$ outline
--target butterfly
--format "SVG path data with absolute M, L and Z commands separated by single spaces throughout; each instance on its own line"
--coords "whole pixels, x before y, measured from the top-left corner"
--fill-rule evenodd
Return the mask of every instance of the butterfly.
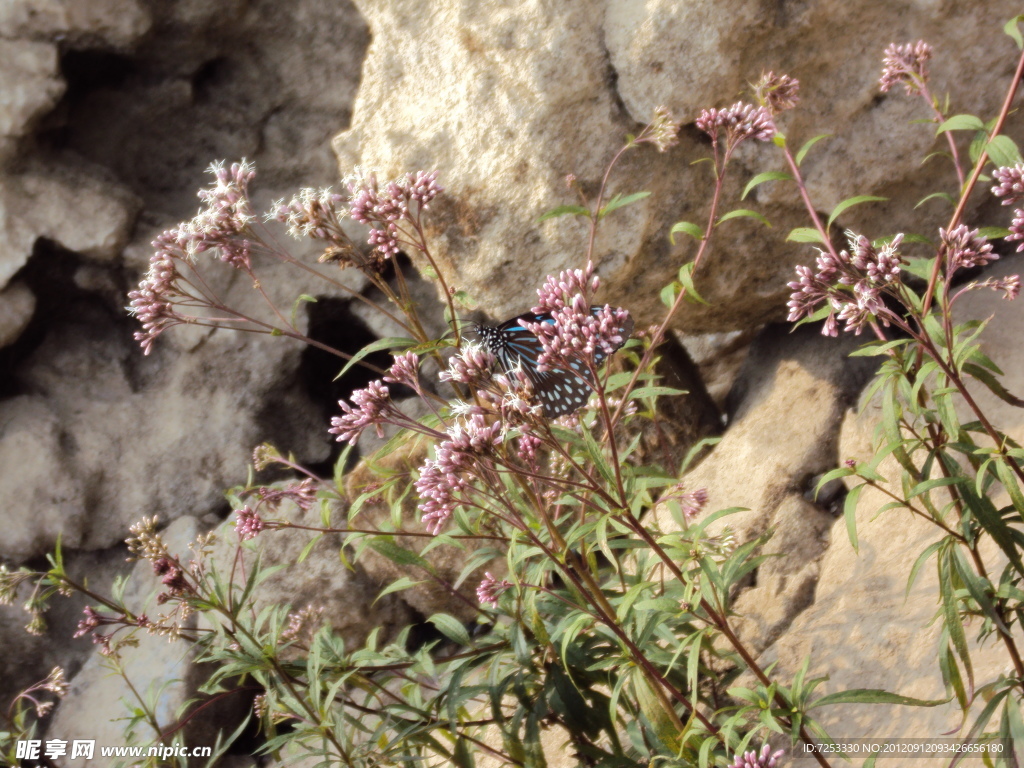
M 533 383 L 536 396 L 543 408 L 544 415 L 548 418 L 554 418 L 575 412 L 587 402 L 594 387 L 585 378 L 588 372 L 581 361 L 571 362 L 571 369 L 551 368 L 542 372 L 538 368 L 538 358 L 542 351 L 542 346 L 536 335 L 528 330 L 523 324 L 554 323 L 550 313 L 538 313 L 528 312 L 512 318 L 494 327 L 483 325 L 475 326 L 478 336 L 508 374 L 520 366 Z M 634 324 L 630 317 L 618 331 L 622 339 L 616 350 L 630 337 Z M 600 348 L 595 351 L 595 364 L 600 365 L 607 356 Z M 591 313 L 596 315 L 604 307 L 592 305 Z

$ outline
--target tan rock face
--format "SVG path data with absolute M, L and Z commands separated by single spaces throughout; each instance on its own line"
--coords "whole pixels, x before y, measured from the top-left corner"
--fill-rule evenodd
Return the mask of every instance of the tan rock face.
M 1013 69 L 1013 44 L 998 29 L 1018 8 L 1008 0 L 977 5 L 925 4 L 908 11 L 903 5 L 833 2 L 770 8 L 762 3 L 664 0 L 646 3 L 575 0 L 566 3 L 522 2 L 483 14 L 472 0 L 450 3 L 424 14 L 416 4 L 394 0 L 359 4 L 373 32 L 351 128 L 334 140 L 342 175 L 363 164 L 391 175 L 421 167 L 438 168 L 450 195 L 431 212 L 434 240 L 451 282 L 472 293 L 493 316 L 505 317 L 527 309 L 543 276 L 585 261 L 587 230 L 581 220 L 565 217 L 538 223 L 538 216 L 559 205 L 578 202 L 561 181 L 572 172 L 593 196 L 608 163 L 628 132 L 636 133 L 658 104 L 667 104 L 688 125 L 702 108 L 729 104 L 765 70 L 783 71 L 801 79 L 804 107 L 782 118 L 781 127 L 796 147 L 819 132 L 837 134 L 808 157 L 805 169 L 813 201 L 825 212 L 852 194 L 914 195 L 922 183 L 950 185 L 950 170 L 940 163 L 918 166 L 933 141 L 930 131 L 909 121 L 928 116 L 926 107 L 897 92 L 879 96 L 877 83 L 886 44 L 925 37 L 936 47 L 933 75 L 936 92 L 956 92 L 958 110 L 995 114 Z M 669 225 L 683 219 L 703 225 L 712 186 L 707 164 L 689 165 L 708 153 L 703 135 L 685 127 L 680 147 L 662 156 L 649 149 L 632 152 L 612 177 L 610 192 L 651 191 L 652 196 L 607 218 L 599 233 L 593 257 L 608 286 L 607 299 L 628 306 L 642 324 L 663 314 L 656 294 L 695 253 L 692 239 L 671 247 L 666 240 Z M 789 228 L 807 223 L 792 185 L 770 184 L 759 188 L 743 205 L 764 211 L 775 227 L 734 220 L 719 229 L 696 283 L 711 306 L 687 305 L 674 324 L 689 332 L 728 331 L 782 318 L 792 266 L 813 258 L 813 249 L 784 241 Z M 781 169 L 785 161 L 769 147 L 748 145 L 740 152 L 726 187 L 726 210 L 737 206 L 742 185 L 756 172 Z M 937 207 L 895 215 L 884 227 L 917 231 L 942 223 Z M 848 215 L 840 225 L 863 228 L 879 210 L 868 207 Z M 836 47 L 835 29 L 848 44 Z

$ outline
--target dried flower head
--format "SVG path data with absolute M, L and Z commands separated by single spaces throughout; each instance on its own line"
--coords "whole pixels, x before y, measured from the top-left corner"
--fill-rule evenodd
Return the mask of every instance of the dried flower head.
M 315 607 L 311 604 L 296 612 L 288 613 L 288 625 L 281 634 L 280 638 L 281 642 L 310 642 L 312 637 L 319 628 L 324 611 L 324 607 Z
M 784 74 L 777 74 L 771 71 L 763 75 L 754 88 L 755 97 L 760 104 L 768 109 L 773 116 L 792 108 L 799 102 L 799 81 Z
M 125 540 L 131 556 L 127 560 L 145 559 L 151 562 L 168 555 L 168 548 L 157 531 L 158 515 L 150 518 L 143 518 L 138 522 L 132 525 L 129 529 L 133 536 Z
M 256 494 L 269 508 L 275 509 L 286 499 L 291 501 L 304 511 L 310 509 L 316 501 L 317 483 L 311 478 L 307 478 L 300 481 L 279 488 L 264 486 L 256 489 Z
M 907 93 L 911 95 L 919 92 L 928 79 L 927 63 L 932 56 L 932 47 L 921 39 L 916 43 L 907 43 L 902 45 L 890 44 L 884 52 L 883 69 L 879 84 L 881 92 L 888 92 L 893 86 L 902 83 Z
M 677 136 L 681 123 L 675 120 L 670 110 L 664 106 L 659 106 L 654 111 L 653 119 L 649 127 L 650 135 L 650 141 L 659 152 L 664 152 L 678 144 Z

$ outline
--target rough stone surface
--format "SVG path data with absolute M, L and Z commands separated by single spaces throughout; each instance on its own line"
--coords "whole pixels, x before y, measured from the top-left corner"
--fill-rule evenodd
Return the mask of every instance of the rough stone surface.
M 150 17 L 143 5 L 135 0 L 7 0 L 0 8 L 0 26 L 6 37 L 55 40 L 66 46 L 77 48 L 101 48 L 124 49 L 132 47 L 150 27 Z
M 738 506 L 747 509 L 714 522 L 708 531 L 719 534 L 728 526 L 739 542 L 747 542 L 774 528 L 775 534 L 763 551 L 767 554 L 782 554 L 759 567 L 755 586 L 744 589 L 736 603 L 745 617 L 738 627 L 745 639 L 760 649 L 769 644 L 812 599 L 818 561 L 827 546 L 831 516 L 804 498 L 813 495 L 812 478 L 837 465 L 835 435 L 842 417 L 864 380 L 863 365 L 845 358 L 852 347 L 849 339 L 833 340 L 820 337 L 809 327 L 790 335 L 778 328 L 769 328 L 752 342 L 750 352 L 727 399 L 729 425 L 709 456 L 683 478 L 686 489 L 708 488 L 708 511 Z M 675 528 L 667 508 L 655 509 L 657 523 L 663 531 Z
M 36 298 L 30 289 L 22 283 L 15 283 L 0 291 L 0 349 L 13 343 L 21 334 L 29 323 L 36 305 Z
M 667 0 L 645 3 L 575 0 L 555 6 L 535 0 L 481 14 L 472 0 L 448 3 L 426 14 L 411 0 L 359 3 L 373 31 L 352 127 L 334 140 L 342 174 L 361 164 L 391 175 L 421 167 L 439 168 L 450 196 L 436 202 L 431 217 L 434 245 L 451 282 L 470 292 L 496 318 L 525 310 L 544 275 L 585 261 L 587 229 L 580 219 L 563 217 L 538 223 L 538 216 L 559 205 L 578 202 L 561 180 L 571 172 L 592 196 L 625 133 L 637 131 L 660 103 L 669 105 L 689 127 L 704 107 L 730 105 L 743 85 L 771 68 L 800 78 L 806 107 L 782 118 L 782 127 L 796 147 L 821 131 L 838 134 L 807 157 L 805 168 L 813 201 L 826 213 L 847 196 L 871 193 L 907 199 L 887 216 L 886 227 L 919 231 L 939 226 L 946 212 L 936 204 L 912 211 L 923 186 L 956 183 L 947 165 L 918 165 L 935 140 L 930 129 L 909 122 L 927 115 L 927 107 L 897 91 L 879 96 L 877 86 L 883 49 L 891 42 L 927 38 L 937 49 L 932 69 L 936 92 L 954 91 L 957 111 L 996 114 L 1013 70 L 1015 48 L 998 30 L 1018 9 L 1008 0 L 967 8 L 952 4 L 888 5 L 836 2 L 790 5 L 769 11 L 759 3 Z M 706 164 L 690 165 L 708 152 L 700 132 L 686 127 L 679 147 L 662 156 L 647 148 L 631 153 L 611 178 L 610 193 L 649 190 L 653 195 L 608 217 L 598 235 L 593 259 L 608 283 L 607 299 L 628 305 L 642 324 L 662 315 L 658 292 L 695 253 L 692 239 L 670 248 L 666 238 L 669 225 L 681 219 L 703 224 L 711 187 Z M 674 325 L 690 332 L 716 332 L 747 328 L 782 318 L 792 266 L 813 258 L 813 249 L 784 241 L 789 228 L 808 224 L 794 186 L 775 183 L 759 187 L 743 205 L 764 212 L 773 223 L 771 231 L 744 219 L 720 228 L 695 281 L 710 305 L 686 305 Z M 727 209 L 737 206 L 742 185 L 757 172 L 780 169 L 784 162 L 769 146 L 743 145 L 724 193 Z M 846 214 L 840 226 L 865 227 L 880 208 L 868 206 Z M 836 24 L 855 45 L 835 49 Z
M 96 650 L 71 680 L 68 693 L 56 709 L 46 737 L 71 741 L 78 739 L 95 739 L 98 745 L 118 745 L 127 743 L 125 737 L 126 715 L 140 704 L 132 692 L 132 687 L 151 704 L 158 723 L 165 729 L 178 722 L 179 708 L 194 694 L 200 681 L 188 645 L 138 631 L 138 647 L 126 647 L 121 650 L 119 664 L 124 675 L 116 673 L 113 663 Z M 153 599 L 159 586 L 149 562 L 136 563 L 125 596 L 125 603 L 130 610 L 155 616 L 159 610 Z M 171 552 L 188 561 L 188 544 L 200 530 L 194 518 L 181 518 L 161 534 Z M 209 728 L 210 721 L 201 718 L 192 722 L 192 728 L 205 723 L 206 727 L 193 731 L 194 743 L 212 743 L 216 733 Z M 91 764 L 87 759 L 65 757 L 56 761 L 61 768 L 79 768 Z M 154 738 L 152 730 L 142 725 L 146 732 L 139 734 L 140 741 Z
M 0 285 L 4 284 L 27 263 L 38 240 L 45 237 L 63 248 L 93 260 L 110 261 L 118 257 L 127 243 L 138 207 L 138 200 L 122 186 L 103 180 L 83 169 L 72 166 L 56 166 L 2 179 L 0 190 L 0 237 L 4 246 L 0 264 Z
M 47 43 L 13 39 L 0 36 L 0 165 L 4 164 L 13 156 L 16 146 L 16 141 L 27 133 L 41 116 L 53 107 L 64 91 L 64 84 L 58 75 L 58 52 L 56 46 Z
M 793 673 L 810 657 L 810 675 L 828 674 L 830 679 L 820 689 L 823 694 L 851 688 L 879 688 L 915 698 L 936 700 L 947 698 L 936 665 L 940 625 L 933 621 L 938 605 L 939 586 L 933 560 L 921 569 L 908 595 L 906 589 L 912 563 L 927 546 L 940 538 L 941 531 L 929 522 L 899 509 L 877 513 L 892 497 L 870 488 L 859 496 L 856 513 L 859 552 L 851 547 L 844 519 L 835 520 L 831 534 L 832 541 L 821 560 L 814 601 L 764 655 L 762 662 L 779 661 L 782 675 Z M 833 736 L 872 737 L 936 736 L 957 729 L 961 716 L 955 702 L 932 708 L 856 705 L 828 708 L 820 713 L 822 725 Z M 981 338 L 982 350 L 1004 370 L 1007 383 L 1019 382 L 1023 364 L 1019 341 L 1024 315 L 1021 303 L 1001 301 L 995 292 L 985 290 L 969 293 L 956 303 L 957 320 L 992 318 Z M 875 430 L 882 416 L 876 399 L 847 414 L 841 426 L 839 456 L 864 461 L 875 455 Z M 1004 648 L 991 640 L 979 646 L 974 625 L 967 626 L 975 678 L 979 685 L 1013 671 Z M 1019 441 L 1024 435 L 1020 409 L 1010 406 L 976 385 L 972 393 L 991 420 Z M 996 277 L 1020 272 L 1024 260 L 1015 256 L 992 265 L 982 277 Z M 893 493 L 899 493 L 899 466 L 890 456 L 878 467 Z M 981 550 L 991 573 L 997 573 L 1005 561 L 992 545 Z M 994 499 L 997 506 L 1010 503 L 1005 496 Z M 1018 647 L 1024 639 L 1017 626 Z M 967 409 L 961 405 L 962 418 L 968 419 Z

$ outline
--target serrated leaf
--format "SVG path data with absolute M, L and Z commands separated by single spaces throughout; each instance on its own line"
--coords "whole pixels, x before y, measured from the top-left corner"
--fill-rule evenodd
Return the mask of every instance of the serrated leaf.
M 736 209 L 721 216 L 716 223 L 717 226 L 730 219 L 745 217 L 756 219 L 770 228 L 771 224 L 763 215 L 755 211 L 747 209 Z
M 795 156 L 795 162 L 797 166 L 800 166 L 807 153 L 816 143 L 824 139 L 832 136 L 832 134 L 820 134 L 806 141 Z
M 936 135 L 949 131 L 956 130 L 966 130 L 985 131 L 985 126 L 982 120 L 975 115 L 967 114 L 958 114 L 947 119 L 936 128 Z
M 696 225 L 692 223 L 684 221 L 680 221 L 672 225 L 669 232 L 670 243 L 674 245 L 676 243 L 674 235 L 680 232 L 688 234 L 699 241 L 703 240 L 704 233 L 702 229 Z
M 825 228 L 827 232 L 835 220 L 845 211 L 854 206 L 870 202 L 879 202 L 886 201 L 888 198 L 871 195 L 860 195 L 843 200 L 837 205 L 830 215 Z
M 607 215 L 615 210 L 650 196 L 650 192 L 643 191 L 623 196 L 617 193 L 598 213 L 598 219 L 602 219 Z
M 591 213 L 589 209 L 585 207 L 576 205 L 563 205 L 550 210 L 543 214 L 538 218 L 538 222 L 542 222 L 549 219 L 560 217 L 566 215 L 577 215 L 586 217 L 590 217 Z
M 827 245 L 826 241 L 816 228 L 800 227 L 792 230 L 789 234 L 786 239 L 788 241 L 806 243 L 816 243 L 822 245 Z
M 784 181 L 791 181 L 795 178 L 790 174 L 786 172 L 776 171 L 769 171 L 760 173 L 755 176 L 748 182 L 743 191 L 740 200 L 745 199 L 750 192 L 759 185 L 769 181 L 783 180 Z

